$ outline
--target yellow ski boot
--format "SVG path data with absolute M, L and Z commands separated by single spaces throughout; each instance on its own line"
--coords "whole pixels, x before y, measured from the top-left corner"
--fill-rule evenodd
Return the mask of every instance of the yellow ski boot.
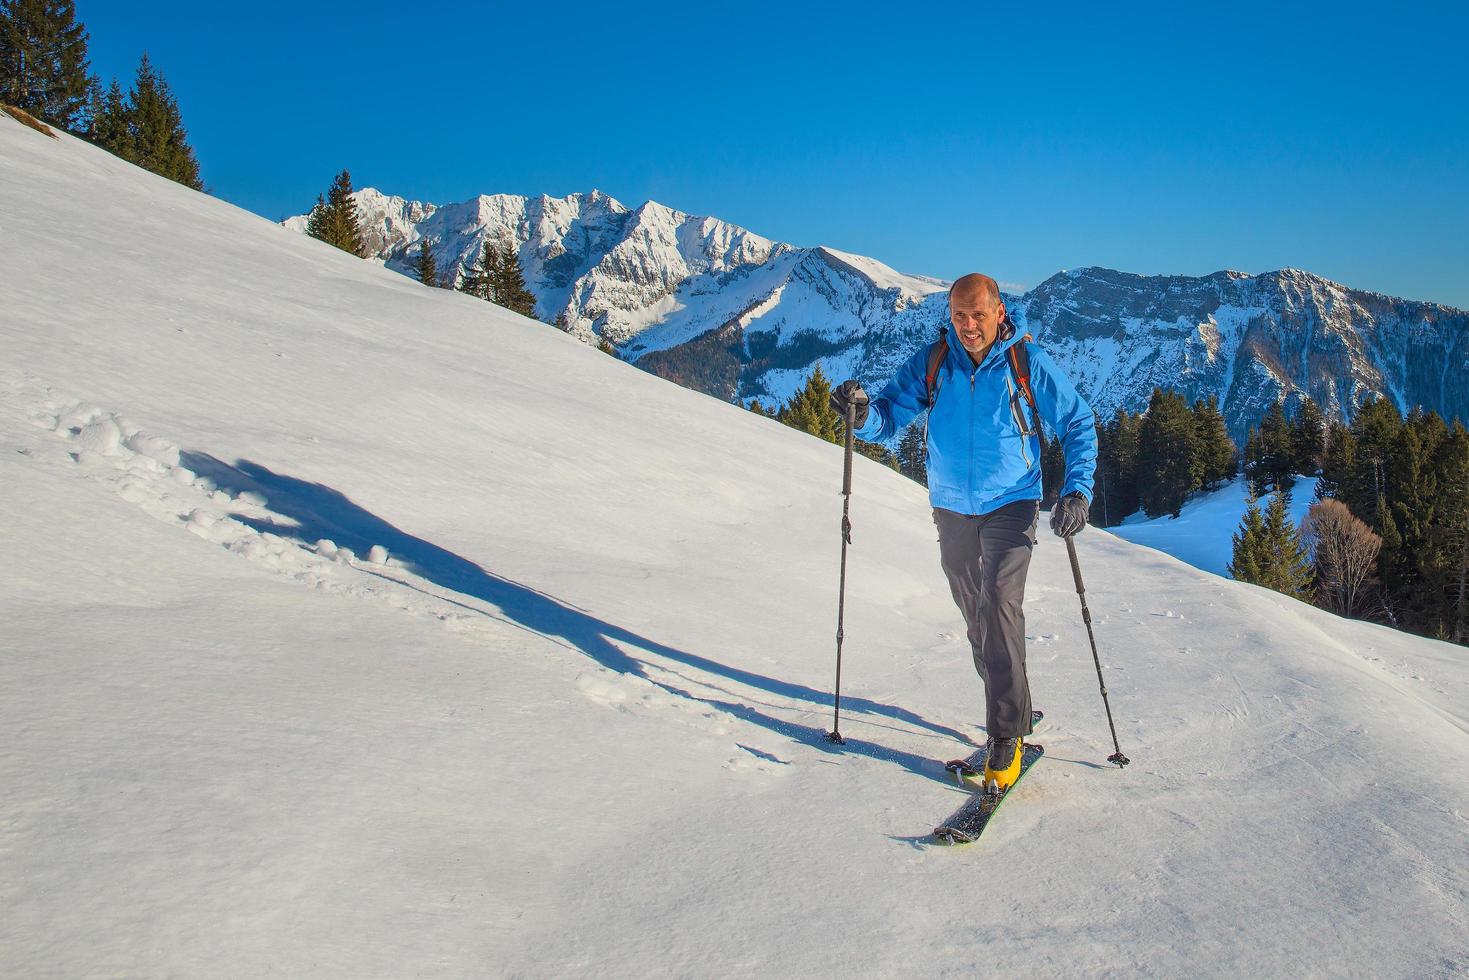
M 1022 765 L 1022 738 L 991 738 L 983 775 L 983 786 L 986 793 L 997 795 L 1004 793 L 1018 779 Z

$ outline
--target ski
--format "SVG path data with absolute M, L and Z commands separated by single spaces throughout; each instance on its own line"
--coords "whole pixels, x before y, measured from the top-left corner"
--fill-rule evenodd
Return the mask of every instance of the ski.
M 1041 745 L 1023 743 L 1021 768 L 1014 784 L 1003 793 L 993 794 L 981 790 L 973 795 L 943 823 L 933 829 L 934 837 L 947 844 L 969 843 L 978 839 L 1001 804 L 1032 766 L 1045 753 Z M 965 781 L 982 777 L 987 749 L 981 749 L 965 759 L 952 761 L 945 766 L 962 786 L 968 786 Z

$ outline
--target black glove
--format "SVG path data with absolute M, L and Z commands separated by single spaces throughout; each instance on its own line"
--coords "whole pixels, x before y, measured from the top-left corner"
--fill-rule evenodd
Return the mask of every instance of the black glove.
M 1089 503 L 1081 492 L 1073 492 L 1059 499 L 1051 510 L 1050 525 L 1057 536 L 1070 537 L 1082 530 L 1087 524 L 1089 513 Z
M 865 424 L 869 411 L 869 398 L 857 380 L 846 380 L 833 391 L 830 400 L 830 408 L 844 418 L 849 404 L 855 406 L 855 427 L 860 428 Z

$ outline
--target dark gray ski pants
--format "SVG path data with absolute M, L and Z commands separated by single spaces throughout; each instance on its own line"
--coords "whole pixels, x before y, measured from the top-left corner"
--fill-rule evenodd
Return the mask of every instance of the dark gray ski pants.
M 1039 502 L 1015 501 L 985 515 L 965 515 L 942 509 L 934 510 L 942 563 L 954 600 L 963 614 L 976 668 L 984 684 L 986 697 L 986 730 L 991 737 L 1018 737 L 1031 734 L 1031 702 L 1025 666 L 1025 629 L 1022 605 L 1028 568 L 1036 536 Z

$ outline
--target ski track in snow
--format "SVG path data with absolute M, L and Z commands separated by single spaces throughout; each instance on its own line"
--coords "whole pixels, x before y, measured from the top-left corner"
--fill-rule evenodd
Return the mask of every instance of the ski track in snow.
M 272 508 L 271 491 L 254 476 L 264 469 L 225 464 L 207 454 L 185 450 L 163 437 L 143 430 L 117 413 L 59 394 L 35 378 L 12 374 L 6 383 L 15 402 L 10 408 L 25 415 L 30 424 L 55 436 L 76 475 L 104 488 L 156 520 L 189 533 L 303 587 L 384 604 L 403 613 L 434 618 L 462 636 L 524 629 L 491 603 L 447 589 L 419 575 L 377 542 L 355 551 L 329 538 L 311 535 L 294 507 Z M 681 714 L 717 737 L 733 736 L 737 729 L 725 697 L 772 712 L 793 733 L 815 716 L 810 701 L 791 701 L 716 679 L 640 651 L 646 661 L 630 665 L 638 672 L 620 672 L 593 665 L 576 679 L 576 691 L 589 702 L 623 713 L 656 710 Z M 778 755 L 785 747 L 756 748 L 735 741 L 723 768 L 733 771 L 780 775 L 789 763 Z M 563 640 L 535 634 L 566 649 L 578 661 L 584 654 Z M 896 728 L 926 733 L 895 720 Z M 308 513 L 307 525 L 325 519 Z

